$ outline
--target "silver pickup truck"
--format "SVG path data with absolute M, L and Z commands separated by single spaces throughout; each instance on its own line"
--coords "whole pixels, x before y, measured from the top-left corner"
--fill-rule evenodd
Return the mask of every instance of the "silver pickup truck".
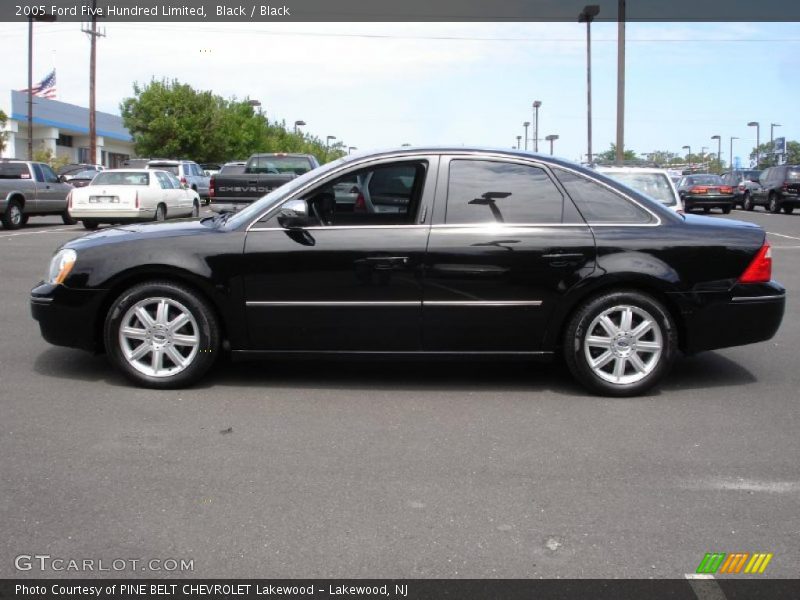
M 29 216 L 60 214 L 65 225 L 76 223 L 68 214 L 68 194 L 74 188 L 70 185 L 60 182 L 58 177 L 48 164 L 9 159 L 0 159 L 0 220 L 6 229 L 16 229 L 27 223 Z

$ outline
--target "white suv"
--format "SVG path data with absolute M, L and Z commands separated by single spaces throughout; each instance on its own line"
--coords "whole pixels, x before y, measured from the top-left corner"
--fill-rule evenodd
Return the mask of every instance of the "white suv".
M 674 183 L 667 170 L 658 168 L 642 167 L 607 166 L 597 166 L 597 171 L 622 183 L 640 193 L 650 197 L 679 213 L 683 213 L 679 196 Z
M 175 160 L 153 159 L 148 162 L 146 168 L 170 172 L 178 178 L 182 184 L 198 193 L 204 204 L 209 204 L 210 200 L 210 178 L 196 162 L 184 160 Z

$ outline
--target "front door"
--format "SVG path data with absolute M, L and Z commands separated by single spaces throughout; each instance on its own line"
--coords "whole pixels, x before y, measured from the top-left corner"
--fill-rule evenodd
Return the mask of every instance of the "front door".
M 246 238 L 244 278 L 247 320 L 251 349 L 259 351 L 364 352 L 420 350 L 421 274 L 429 231 L 428 218 L 432 201 L 438 157 L 404 157 L 400 159 L 379 161 L 338 174 L 299 196 L 308 203 L 310 219 L 306 227 L 287 229 L 281 226 L 277 216 L 268 216 L 250 228 Z M 345 182 L 359 187 L 355 199 L 340 192 Z M 378 199 L 392 197 L 391 205 L 370 205 L 366 198 Z
M 423 304 L 423 349 L 436 352 L 535 352 L 540 350 L 548 319 L 560 298 L 573 285 L 594 270 L 595 250 L 593 234 L 547 168 L 527 161 L 506 158 L 474 159 L 465 156 L 442 160 L 434 218 L 426 261 Z

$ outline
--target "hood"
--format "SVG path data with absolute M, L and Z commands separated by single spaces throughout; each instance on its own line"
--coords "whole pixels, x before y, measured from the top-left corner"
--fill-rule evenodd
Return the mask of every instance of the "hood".
M 214 234 L 220 231 L 212 225 L 207 226 L 200 221 L 187 219 L 167 222 L 138 224 L 129 224 L 98 230 L 66 243 L 64 247 L 76 249 L 93 247 L 135 241 L 158 240 L 166 238 Z

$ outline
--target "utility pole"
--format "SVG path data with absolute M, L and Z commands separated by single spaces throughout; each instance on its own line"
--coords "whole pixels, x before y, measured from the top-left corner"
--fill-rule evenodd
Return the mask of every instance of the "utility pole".
M 96 0 L 92 0 L 92 15 L 90 28 L 82 28 L 83 32 L 90 36 L 90 88 L 89 111 L 89 130 L 90 146 L 89 151 L 91 164 L 102 162 L 102 158 L 99 162 L 97 156 L 96 108 L 96 47 L 97 37 L 105 37 L 105 32 L 101 33 L 97 31 L 97 21 Z
M 619 0 L 618 7 L 618 56 L 617 67 L 618 71 L 617 84 L 617 120 L 616 143 L 616 155 L 615 159 L 616 165 L 621 166 L 624 164 L 624 116 L 625 94 L 625 41 L 626 29 L 625 25 L 626 13 L 626 0 Z

